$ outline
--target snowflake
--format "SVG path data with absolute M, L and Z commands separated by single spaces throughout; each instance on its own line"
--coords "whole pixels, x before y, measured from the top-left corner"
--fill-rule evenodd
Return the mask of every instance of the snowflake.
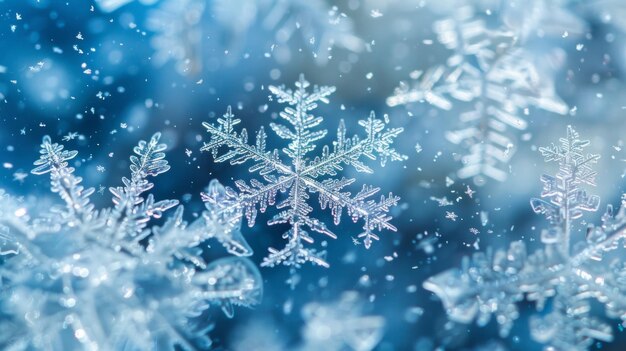
M 13 174 L 13 181 L 17 181 L 21 184 L 25 183 L 24 182 L 24 181 L 28 175 L 28 174 L 22 171 L 23 170 L 19 170 L 14 173 Z
M 550 349 L 584 351 L 594 344 L 594 339 L 610 343 L 613 337 L 610 326 L 592 316 L 591 298 L 605 305 L 607 317 L 626 319 L 626 266 L 618 253 L 619 243 L 626 235 L 626 201 L 622 198 L 622 205 L 617 214 L 609 204 L 600 227 L 589 226 L 585 240 L 577 240 L 574 246 L 571 242 L 575 224 L 585 211 L 597 211 L 600 199 L 596 196 L 587 194 L 582 186 L 595 184 L 596 173 L 591 166 L 599 160 L 599 155 L 585 154 L 583 150 L 590 142 L 581 140 L 573 128 L 568 127 L 566 137 L 560 139 L 560 144 L 539 149 L 547 162 L 558 162 L 559 170 L 556 176 L 543 175 L 541 179 L 545 187 L 541 196 L 548 199 L 531 199 L 531 206 L 535 213 L 545 215 L 551 225 L 540 233 L 543 248 L 528 256 L 524 242 L 513 242 L 508 250 L 488 251 L 463 260 L 462 268 L 445 271 L 427 280 L 423 287 L 433 292 L 441 299 L 451 319 L 457 322 L 470 323 L 475 319 L 481 327 L 488 323 L 494 313 L 502 336 L 508 335 L 513 323 L 520 315 L 516 303 L 525 299 L 535 302 L 538 310 L 548 310 L 531 319 L 531 334 L 536 341 L 549 345 Z
M 458 215 L 453 212 L 447 211 L 446 212 L 445 218 L 448 219 L 450 219 L 452 221 L 456 221 L 458 217 Z
M 468 150 L 468 154 L 461 158 L 462 166 L 458 173 L 459 178 L 475 178 L 478 184 L 484 182 L 485 177 L 501 181 L 505 180 L 508 173 L 503 169 L 515 152 L 516 140 L 508 129 L 523 130 L 527 128 L 527 123 L 521 115 L 527 113 L 529 106 L 561 114 L 567 113 L 567 106 L 556 96 L 552 81 L 544 78 L 529 52 L 519 46 L 515 33 L 504 27 L 494 30 L 487 27 L 484 20 L 477 18 L 472 7 L 460 7 L 451 17 L 435 23 L 434 29 L 441 43 L 455 52 L 444 65 L 439 65 L 424 72 L 417 72 L 411 75 L 417 81 L 413 87 L 403 82 L 387 100 L 389 106 L 404 105 L 424 101 L 447 112 L 453 108 L 453 100 L 466 107 L 459 117 L 461 129 L 446 132 L 446 139 Z
M 217 120 L 217 124 L 203 123 L 211 138 L 200 150 L 211 152 L 216 162 L 228 161 L 233 165 L 251 162 L 250 172 L 260 174 L 261 180 L 253 179 L 248 183 L 242 180 L 235 181 L 239 193 L 229 189 L 228 193 L 243 208 L 250 226 L 254 224 L 258 209 L 264 213 L 269 206 L 274 206 L 281 211 L 269 221 L 269 225 L 288 223 L 291 228 L 282 236 L 289 241 L 285 248 L 280 250 L 270 248 L 270 255 L 263 260 L 262 266 L 288 265 L 297 268 L 307 262 L 329 267 L 323 257 L 326 253 L 303 247 L 305 243 L 311 244 L 314 240 L 304 228 L 333 238 L 337 237 L 322 221 L 311 217 L 312 207 L 308 204 L 311 192 L 318 194 L 320 208 L 330 208 L 335 224 L 339 224 L 344 208 L 353 221 L 364 220 L 363 231 L 359 236 L 367 248 L 379 237 L 373 231 L 385 229 L 395 231 L 395 227 L 389 223 L 392 218 L 388 213 L 391 206 L 395 206 L 400 198 L 391 194 L 381 196 L 378 202 L 370 198 L 379 192 L 379 188 L 364 185 L 354 197 L 343 188 L 354 183 L 356 179 L 334 178 L 346 166 L 351 166 L 360 172 L 373 173 L 372 169 L 363 162 L 361 158 L 379 159 L 382 167 L 389 161 L 404 161 L 405 157 L 392 148 L 393 140 L 404 130 L 400 128 L 387 128 L 387 122 L 377 119 L 372 111 L 366 120 L 358 121 L 367 134 L 363 139 L 358 136 L 347 137 L 343 120 L 339 122 L 336 141 L 330 146 L 322 146 L 321 154 L 312 159 L 309 154 L 316 149 L 316 142 L 327 135 L 326 129 L 316 129 L 324 119 L 311 114 L 319 102 L 328 103 L 327 97 L 335 91 L 334 87 L 313 87 L 313 92 L 306 91 L 310 84 L 301 75 L 295 90 L 272 86 L 268 87 L 279 102 L 289 104 L 279 115 L 287 124 L 270 123 L 271 128 L 279 138 L 289 141 L 289 145 L 281 150 L 290 162 L 284 162 L 278 150 L 266 150 L 266 129 L 260 128 L 253 144 L 248 143 L 248 133 L 245 128 L 238 132 L 233 128 L 242 121 L 234 118 L 230 106 L 225 115 Z M 278 192 L 288 194 L 286 199 L 276 202 Z M 229 150 L 220 156 L 219 148 L 225 145 Z
M 76 132 L 69 132 L 69 133 L 61 139 L 64 141 L 70 141 L 75 139 L 79 137 L 79 134 Z
M 423 150 L 422 145 L 421 147 L 420 143 L 416 143 L 415 146 L 415 150 L 417 154 L 418 152 L 418 154 L 422 152 Z
M 437 202 L 439 207 L 443 207 L 450 206 L 454 204 L 452 201 L 448 200 L 446 196 L 440 198 L 434 197 L 436 196 L 431 196 L 430 199 L 432 201 Z
M 466 186 L 466 191 L 464 192 L 470 199 L 474 197 L 472 196 L 477 192 L 475 191 L 469 187 L 469 185 Z
M 257 268 L 244 257 L 229 257 L 207 262 L 203 253 L 204 241 L 215 238 L 234 255 L 249 255 L 239 230 L 242 216 L 240 212 L 224 209 L 226 190 L 216 181 L 212 181 L 205 196 L 206 209 L 200 218 L 188 225 L 183 219 L 183 208 L 179 206 L 161 227 L 150 225 L 152 220 L 161 218 L 165 211 L 179 205 L 177 200 L 155 201 L 153 195 L 144 196 L 154 185 L 149 179 L 170 170 L 164 152 L 166 145 L 159 143 L 160 134 L 156 133 L 149 142 L 141 141 L 130 158 L 131 177 L 122 179 L 123 186 L 109 188 L 113 196 L 113 207 L 98 210 L 89 200 L 95 189 L 82 187 L 82 178 L 74 174 L 75 169 L 68 164 L 77 154 L 52 141 L 48 136 L 43 138 L 40 154 L 32 173 L 38 175 L 50 174 L 51 191 L 58 194 L 66 205 L 49 208 L 19 201 L 0 190 L 0 283 L 0 345 L 3 350 L 92 350 L 207 349 L 211 342 L 206 333 L 212 327 L 209 305 L 219 306 L 231 317 L 233 305 L 248 306 L 257 303 L 262 293 L 262 282 Z

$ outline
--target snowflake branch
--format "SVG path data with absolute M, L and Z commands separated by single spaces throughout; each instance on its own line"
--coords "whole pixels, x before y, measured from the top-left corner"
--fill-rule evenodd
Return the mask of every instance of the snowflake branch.
M 49 136 L 44 136 L 42 141 L 40 153 L 40 158 L 34 162 L 35 167 L 31 172 L 32 174 L 39 175 L 50 173 L 51 187 L 52 192 L 58 193 L 61 198 L 66 202 L 67 215 L 80 223 L 88 221 L 93 217 L 93 210 L 94 206 L 89 202 L 89 196 L 94 193 L 94 188 L 84 188 L 81 184 L 82 178 L 73 175 L 74 167 L 68 167 L 68 161 L 72 159 L 77 155 L 77 151 L 72 151 L 64 150 L 63 146 L 56 143 L 52 143 Z

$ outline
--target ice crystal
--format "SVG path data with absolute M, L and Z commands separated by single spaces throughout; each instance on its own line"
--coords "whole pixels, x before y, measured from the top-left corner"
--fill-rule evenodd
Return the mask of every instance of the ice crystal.
M 528 256 L 524 242 L 513 242 L 508 249 L 474 254 L 472 258 L 464 258 L 462 268 L 447 270 L 427 280 L 423 287 L 433 292 L 441 299 L 450 318 L 456 322 L 469 323 L 475 320 L 482 327 L 489 322 L 491 315 L 495 315 L 502 337 L 506 336 L 519 315 L 516 303 L 525 299 L 534 302 L 538 310 L 543 311 L 542 316 L 531 318 L 531 334 L 534 339 L 557 350 L 587 350 L 597 340 L 608 342 L 612 341 L 612 331 L 610 326 L 592 316 L 591 299 L 605 305 L 606 316 L 626 320 L 626 286 L 623 279 L 626 274 L 624 262 L 616 255 L 620 241 L 626 236 L 626 198 L 623 198 L 620 210 L 615 213 L 612 206 L 608 205 L 600 227 L 589 226 L 585 239 L 572 244 L 571 235 L 575 233 L 574 227 L 584 211 L 597 211 L 600 199 L 596 196 L 587 194 L 582 187 L 595 184 L 596 173 L 592 167 L 600 156 L 585 153 L 583 149 L 590 143 L 581 139 L 572 127 L 568 127 L 566 137 L 560 139 L 560 144 L 539 149 L 547 162 L 558 162 L 559 170 L 556 176 L 542 175 L 543 186 L 542 199 L 531 199 L 531 206 L 536 213 L 545 215 L 551 225 L 541 233 L 543 248 Z
M 65 205 L 42 210 L 0 192 L 0 348 L 7 350 L 108 350 L 119 349 L 130 350 L 207 349 L 212 343 L 206 333 L 213 327 L 208 314 L 210 305 L 219 306 L 231 317 L 233 305 L 249 306 L 259 302 L 262 292 L 262 282 L 257 268 L 244 257 L 229 257 L 207 262 L 203 254 L 205 240 L 216 239 L 230 252 L 239 256 L 251 254 L 246 244 L 239 241 L 240 235 L 241 212 L 222 208 L 227 202 L 225 189 L 216 181 L 211 182 L 207 194 L 203 194 L 207 209 L 200 218 L 188 225 L 183 219 L 183 209 L 180 205 L 161 227 L 151 224 L 151 220 L 161 218 L 166 211 L 178 205 L 178 200 L 155 200 L 153 196 L 144 194 L 154 187 L 150 179 L 171 169 L 163 153 L 167 146 L 159 142 L 160 136 L 157 132 L 148 142 L 141 140 L 130 159 L 130 178 L 122 177 L 122 185 L 110 188 L 114 203 L 113 207 L 97 210 L 90 199 L 95 189 L 82 186 L 82 179 L 69 164 L 77 155 L 77 151 L 69 151 L 46 136 L 41 145 L 40 157 L 35 163 L 33 174 L 50 176 L 51 190 L 64 200 Z
M 289 241 L 284 249 L 278 250 L 271 247 L 269 256 L 264 259 L 262 266 L 272 266 L 283 264 L 297 268 L 307 262 L 329 267 L 324 258 L 325 253 L 303 245 L 313 243 L 313 239 L 305 228 L 332 238 L 337 238 L 325 223 L 311 216 L 313 209 L 309 204 L 310 194 L 318 194 L 319 204 L 322 209 L 330 208 L 335 224 L 339 224 L 344 208 L 353 221 L 363 220 L 363 231 L 359 236 L 367 248 L 379 237 L 374 231 L 384 229 L 396 231 L 390 221 L 389 208 L 397 204 L 399 198 L 391 193 L 387 196 L 381 194 L 379 202 L 371 198 L 379 192 L 379 188 L 365 185 L 353 196 L 343 188 L 354 183 L 356 179 L 336 178 L 344 166 L 351 166 L 359 172 L 373 173 L 372 169 L 363 162 L 363 158 L 378 159 L 383 167 L 388 162 L 406 159 L 392 147 L 395 138 L 402 132 L 403 128 L 387 128 L 387 122 L 376 118 L 373 111 L 366 120 L 358 121 L 365 131 L 365 137 L 354 136 L 348 137 L 343 119 L 339 123 L 336 139 L 331 146 L 323 145 L 320 155 L 311 158 L 310 153 L 316 149 L 316 143 L 327 135 L 327 130 L 318 128 L 324 118 L 311 114 L 319 102 L 327 103 L 329 95 L 335 91 L 334 87 L 313 87 L 313 92 L 307 91 L 309 84 L 301 75 L 295 90 L 272 86 L 268 87 L 278 101 L 288 105 L 279 115 L 286 123 L 270 123 L 270 127 L 279 138 L 289 141 L 288 146 L 279 151 L 266 149 L 267 134 L 263 128 L 257 131 L 255 143 L 248 143 L 248 133 L 245 128 L 238 132 L 234 127 L 242 121 L 235 118 L 229 106 L 223 117 L 217 120 L 217 124 L 203 123 L 211 138 L 200 150 L 211 152 L 216 162 L 229 162 L 234 165 L 250 162 L 249 172 L 258 173 L 261 179 L 239 180 L 235 183 L 239 191 L 227 189 L 227 193 L 243 210 L 251 227 L 254 223 L 258 211 L 265 212 L 268 207 L 274 206 L 281 211 L 268 221 L 269 225 L 288 223 L 291 228 L 282 236 Z M 277 202 L 277 193 L 287 193 L 286 198 Z M 224 146 L 229 150 L 223 154 L 219 154 L 219 149 Z M 281 159 L 281 153 L 290 161 L 286 162 Z
M 402 83 L 387 101 L 388 106 L 404 105 L 424 101 L 443 110 L 452 110 L 455 101 L 468 107 L 459 116 L 461 129 L 446 132 L 446 138 L 454 144 L 458 144 L 469 151 L 461 160 L 463 165 L 457 174 L 461 178 L 475 178 L 479 180 L 486 177 L 501 181 L 508 175 L 503 168 L 516 150 L 516 141 L 508 129 L 523 130 L 527 128 L 527 122 L 522 116 L 530 106 L 561 114 L 567 113 L 567 107 L 555 94 L 552 82 L 543 78 L 529 53 L 518 45 L 518 38 L 515 33 L 504 26 L 494 29 L 487 27 L 485 21 L 475 16 L 473 7 L 461 7 L 450 17 L 435 23 L 434 29 L 441 43 L 455 52 L 446 63 L 412 75 L 416 82 L 412 87 L 407 83 Z

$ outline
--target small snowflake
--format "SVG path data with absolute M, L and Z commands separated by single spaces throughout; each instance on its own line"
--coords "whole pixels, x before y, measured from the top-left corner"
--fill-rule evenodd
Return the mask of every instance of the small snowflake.
M 446 218 L 451 220 L 455 222 L 458 217 L 454 212 L 446 211 L 445 219 Z
M 73 140 L 79 136 L 77 132 L 70 132 L 61 139 L 64 141 L 68 141 Z
M 423 150 L 423 149 L 419 142 L 418 141 L 415 145 L 415 150 L 417 154 L 418 152 L 418 154 L 422 152 Z
M 28 175 L 29 174 L 22 171 L 18 171 L 14 173 L 13 174 L 13 181 L 17 181 L 21 183 L 23 183 L 25 179 Z
M 477 192 L 475 191 L 469 187 L 469 186 L 468 184 L 465 192 L 465 193 L 470 199 L 474 197 L 472 196 Z
M 439 207 L 442 207 L 449 206 L 453 205 L 453 202 L 447 199 L 447 197 L 438 198 L 431 195 L 430 200 L 437 202 Z

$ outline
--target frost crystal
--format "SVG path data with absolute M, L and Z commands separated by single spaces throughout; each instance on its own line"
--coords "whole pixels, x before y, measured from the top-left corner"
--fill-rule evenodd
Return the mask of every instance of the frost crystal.
M 470 323 L 475 319 L 480 326 L 488 324 L 491 314 L 495 315 L 502 336 L 506 336 L 519 315 L 516 303 L 525 299 L 535 303 L 542 316 L 531 319 L 531 332 L 534 339 L 557 350 L 587 350 L 597 340 L 608 342 L 612 341 L 612 331 L 610 326 L 592 316 L 591 298 L 605 305 L 606 315 L 610 318 L 619 318 L 626 322 L 626 272 L 623 260 L 617 254 L 618 244 L 626 235 L 626 198 L 623 198 L 620 210 L 615 213 L 610 205 L 602 219 L 602 226 L 588 228 L 585 240 L 579 240 L 573 246 L 570 239 L 576 219 L 582 216 L 583 211 L 597 211 L 600 199 L 596 196 L 587 194 L 581 186 L 595 184 L 596 173 L 591 166 L 598 161 L 599 155 L 585 154 L 583 150 L 590 142 L 581 139 L 572 128 L 568 127 L 566 137 L 561 139 L 559 144 L 539 149 L 547 162 L 558 162 L 559 170 L 556 176 L 543 175 L 541 179 L 544 184 L 542 196 L 548 200 L 532 199 L 531 206 L 536 213 L 545 215 L 550 223 L 549 228 L 542 231 L 541 240 L 545 247 L 528 256 L 525 244 L 520 241 L 512 243 L 507 251 L 501 250 L 478 253 L 471 258 L 464 258 L 462 268 L 445 271 L 427 280 L 423 287 L 433 292 L 441 299 L 450 318 L 456 322 Z
M 160 134 L 156 133 L 148 142 L 141 140 L 130 159 L 130 178 L 123 177 L 121 186 L 111 188 L 114 206 L 97 211 L 90 201 L 94 188 L 84 188 L 69 163 L 78 154 L 44 136 L 39 157 L 31 173 L 38 175 L 50 174 L 51 190 L 64 200 L 66 206 L 56 206 L 39 213 L 37 206 L 27 206 L 0 191 L 0 348 L 7 350 L 142 350 L 207 349 L 211 342 L 206 333 L 213 326 L 208 315 L 211 303 L 219 306 L 231 317 L 233 305 L 249 306 L 258 303 L 262 293 L 261 277 L 256 267 L 247 259 L 240 257 L 223 258 L 206 263 L 202 249 L 207 239 L 217 239 L 232 253 L 239 255 L 250 254 L 245 243 L 239 242 L 240 234 L 241 212 L 221 209 L 226 191 L 217 181 L 212 181 L 204 198 L 208 206 L 202 217 L 188 225 L 183 219 L 183 208 L 179 206 L 161 227 L 150 225 L 151 221 L 162 217 L 165 211 L 179 205 L 177 200 L 156 201 L 152 195 L 143 195 L 155 186 L 150 179 L 169 170 L 164 151 L 167 145 L 159 143 Z
M 391 193 L 387 196 L 381 194 L 379 202 L 370 198 L 379 192 L 379 188 L 364 185 L 354 197 L 343 188 L 354 183 L 356 179 L 335 178 L 344 166 L 351 166 L 360 172 L 373 173 L 372 169 L 361 160 L 365 157 L 372 160 L 379 159 L 382 167 L 389 161 L 398 161 L 406 158 L 391 147 L 395 138 L 402 132 L 403 128 L 387 128 L 387 122 L 377 119 L 372 111 L 366 120 L 359 121 L 366 134 L 364 138 L 357 136 L 347 137 L 345 123 L 340 121 L 336 139 L 331 146 L 324 145 L 319 156 L 311 158 L 310 153 L 316 149 L 316 142 L 327 136 L 327 129 L 317 129 L 324 119 L 309 113 L 316 109 L 318 102 L 328 103 L 327 97 L 335 91 L 334 87 L 313 87 L 313 92 L 306 91 L 310 84 L 301 76 L 294 90 L 272 86 L 268 88 L 280 102 L 288 105 L 279 115 L 287 124 L 270 123 L 270 127 L 278 137 L 289 141 L 289 145 L 281 150 L 290 162 L 282 161 L 279 150 L 266 150 L 267 135 L 263 127 L 258 131 L 254 144 L 248 143 L 248 133 L 245 128 L 237 132 L 234 127 L 242 121 L 235 118 L 230 107 L 217 124 L 203 123 L 211 138 L 200 150 L 211 152 L 216 162 L 229 162 L 233 165 L 251 162 L 250 173 L 259 173 L 260 179 L 253 179 L 248 182 L 241 180 L 236 181 L 239 194 L 230 188 L 226 190 L 235 207 L 240 206 L 244 211 L 250 226 L 254 224 L 258 209 L 264 213 L 269 206 L 274 206 L 281 211 L 268 221 L 269 225 L 288 223 L 291 228 L 282 236 L 289 241 L 285 248 L 280 250 L 270 248 L 270 255 L 263 260 L 262 266 L 288 265 L 297 268 L 307 262 L 329 267 L 324 259 L 325 253 L 303 246 L 314 242 L 305 228 L 335 238 L 335 234 L 321 220 L 311 217 L 313 209 L 309 204 L 310 194 L 318 194 L 321 209 L 330 208 L 335 224 L 339 224 L 344 208 L 353 221 L 363 220 L 363 232 L 359 235 L 368 249 L 378 237 L 373 230 L 396 229 L 390 222 L 392 217 L 388 214 L 390 207 L 396 205 L 399 199 Z M 288 194 L 284 200 L 276 202 L 278 192 Z M 226 145 L 228 151 L 220 156 L 219 148 Z
M 462 7 L 451 17 L 435 23 L 434 28 L 440 42 L 455 53 L 444 64 L 412 75 L 416 82 L 413 87 L 403 82 L 386 102 L 390 107 L 424 101 L 443 110 L 451 110 L 455 101 L 468 107 L 459 116 L 461 129 L 446 132 L 446 139 L 467 149 L 469 153 L 461 158 L 463 165 L 458 174 L 459 178 L 485 177 L 503 181 L 507 174 L 503 168 L 515 151 L 516 140 L 506 131 L 512 128 L 518 130 L 526 129 L 527 123 L 522 116 L 530 106 L 565 115 L 567 107 L 555 94 L 552 82 L 543 78 L 528 52 L 519 46 L 516 34 L 503 26 L 495 30 L 488 28 L 484 20 L 476 17 L 472 7 Z

